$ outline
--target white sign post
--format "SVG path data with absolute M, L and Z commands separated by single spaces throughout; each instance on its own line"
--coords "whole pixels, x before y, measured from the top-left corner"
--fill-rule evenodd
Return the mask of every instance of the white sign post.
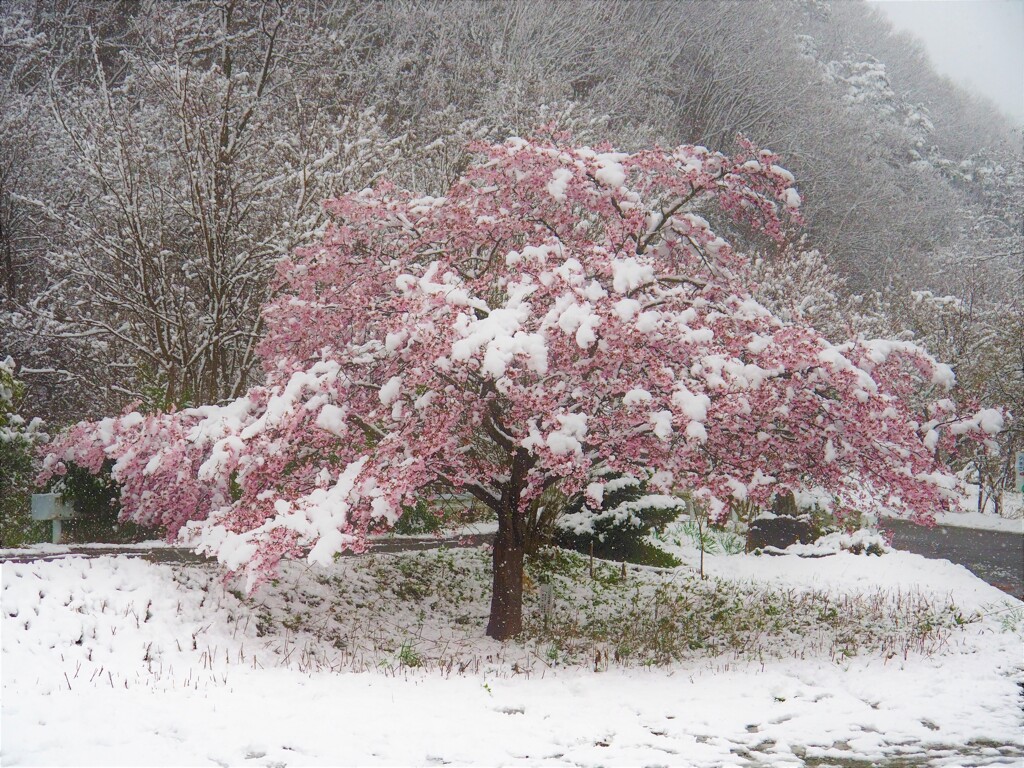
M 1015 490 L 1018 492 L 1024 493 L 1024 451 L 1020 451 L 1016 453 L 1015 472 Z
M 75 516 L 75 511 L 73 505 L 63 500 L 57 493 L 44 493 L 40 494 L 33 494 L 31 500 L 31 516 L 33 520 L 52 521 L 52 542 L 60 545 L 62 538 L 62 520 L 72 520 Z

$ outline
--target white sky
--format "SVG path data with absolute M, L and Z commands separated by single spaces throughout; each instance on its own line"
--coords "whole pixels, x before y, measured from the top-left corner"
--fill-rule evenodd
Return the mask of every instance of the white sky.
M 897 28 L 909 31 L 924 42 L 934 66 L 941 73 L 991 98 L 1018 124 L 1024 124 L 1024 0 L 868 0 L 882 10 Z

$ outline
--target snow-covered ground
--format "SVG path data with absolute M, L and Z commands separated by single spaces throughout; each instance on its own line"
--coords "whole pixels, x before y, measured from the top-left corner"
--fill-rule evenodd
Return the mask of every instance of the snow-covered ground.
M 936 515 L 936 521 L 939 525 L 1024 534 L 1024 516 L 1009 517 L 992 513 L 980 513 L 976 511 L 962 511 L 964 512 L 944 513 Z
M 481 637 L 486 609 L 486 551 L 466 550 L 343 559 L 327 570 L 296 564 L 246 602 L 208 566 L 155 564 L 122 556 L 3 564 L 1 764 L 6 765 L 606 765 L 818 765 L 903 758 L 929 765 L 1021 764 L 1024 748 L 1022 707 L 1024 606 L 959 567 L 898 551 L 878 557 L 843 553 L 819 559 L 726 555 L 706 557 L 707 582 L 692 575 L 693 550 L 679 549 L 688 565 L 673 571 L 631 568 L 624 583 L 615 579 L 618 569 L 604 566 L 592 587 L 557 586 L 553 622 L 571 626 L 634 609 L 669 590 L 722 604 L 751 596 L 770 618 L 774 599 L 794 607 L 763 637 L 733 621 L 736 642 L 685 651 L 671 663 L 654 665 L 639 650 L 623 661 L 609 659 L 614 641 L 590 645 L 538 628 L 537 584 L 528 585 L 531 640 L 503 645 Z M 844 620 L 837 612 L 917 622 L 882 632 L 882 639 L 847 656 Z M 805 621 L 796 611 L 811 611 L 811 629 L 778 630 Z M 611 599 L 633 601 L 633 607 L 611 605 Z
M 977 486 L 964 484 L 964 492 L 959 511 L 935 514 L 935 520 L 939 525 L 1016 533 L 1024 533 L 1024 494 L 1007 491 L 1003 493 L 1001 513 L 996 514 L 990 502 L 986 507 L 986 512 L 977 512 L 978 500 Z
M 985 512 L 978 512 L 978 494 L 976 486 L 968 485 L 961 505 L 962 511 L 954 513 L 944 513 L 936 516 L 936 522 L 943 525 L 1019 533 L 1024 533 L 1024 494 L 1009 491 L 1003 492 L 1001 512 L 996 515 L 990 502 Z

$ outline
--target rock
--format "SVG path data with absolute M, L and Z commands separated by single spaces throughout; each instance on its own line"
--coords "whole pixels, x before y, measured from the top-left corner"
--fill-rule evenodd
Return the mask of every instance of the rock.
M 769 517 L 764 517 L 756 519 L 750 524 L 747 536 L 746 552 L 751 552 L 755 550 L 770 548 L 784 549 L 796 543 L 805 544 L 812 543 L 816 537 L 814 527 L 808 519 L 784 515 Z

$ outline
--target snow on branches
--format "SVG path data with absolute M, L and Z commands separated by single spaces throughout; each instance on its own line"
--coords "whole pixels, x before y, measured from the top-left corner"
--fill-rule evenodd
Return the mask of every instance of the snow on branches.
M 688 490 L 720 515 L 735 499 L 767 504 L 774 494 L 823 487 L 845 504 L 881 503 L 924 521 L 948 502 L 947 480 L 935 451 L 945 407 L 926 404 L 953 384 L 951 371 L 911 344 L 856 341 L 837 347 L 800 320 L 785 322 L 752 298 L 750 264 L 720 233 L 737 231 L 782 243 L 800 210 L 793 178 L 771 153 L 746 145 L 732 157 L 697 146 L 619 153 L 609 146 L 577 147 L 565 135 L 472 146 L 476 159 L 443 197 L 417 197 L 385 183 L 326 203 L 333 222 L 322 242 L 280 263 L 275 296 L 263 309 L 265 383 L 231 405 L 144 416 L 136 414 L 79 426 L 62 438 L 46 466 L 54 473 L 68 460 L 95 468 L 112 457 L 126 515 L 145 523 L 159 522 L 249 576 L 250 587 L 269 576 L 280 558 L 308 552 L 311 561 L 325 562 L 342 549 L 360 550 L 372 529 L 389 526 L 428 489 L 442 487 L 469 493 L 499 514 L 498 546 L 524 547 L 541 493 L 554 486 L 567 497 L 600 495 L 600 479 L 613 472 L 645 479 L 654 494 Z

